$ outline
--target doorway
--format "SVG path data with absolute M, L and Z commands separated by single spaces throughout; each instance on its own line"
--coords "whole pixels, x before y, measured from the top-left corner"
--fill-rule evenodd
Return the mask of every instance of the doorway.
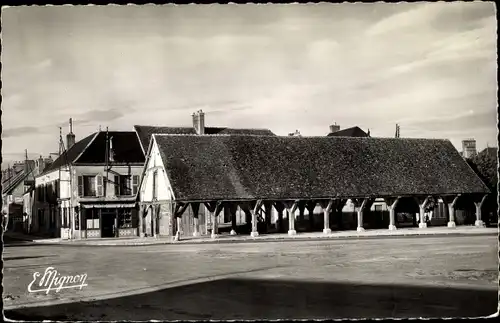
M 110 237 L 115 237 L 115 230 L 114 230 L 116 214 L 115 210 L 107 210 L 103 209 L 101 212 L 101 237 L 105 238 Z

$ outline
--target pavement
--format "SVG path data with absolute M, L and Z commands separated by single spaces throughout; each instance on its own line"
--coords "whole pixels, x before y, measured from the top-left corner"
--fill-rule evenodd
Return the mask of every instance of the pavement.
M 49 244 L 90 246 L 122 246 L 145 245 L 214 243 L 264 242 L 267 241 L 298 241 L 338 239 L 350 239 L 354 238 L 361 239 L 365 238 L 394 237 L 435 236 L 485 235 L 499 235 L 498 228 L 467 226 L 458 226 L 454 228 L 442 227 L 431 227 L 423 229 L 417 228 L 402 228 L 397 230 L 379 229 L 367 230 L 360 232 L 352 230 L 332 232 L 331 234 L 325 234 L 321 232 L 309 232 L 299 233 L 291 236 L 287 234 L 262 234 L 256 237 L 252 237 L 249 235 L 238 235 L 232 236 L 228 234 L 218 235 L 216 239 L 213 239 L 209 236 L 194 237 L 190 236 L 182 236 L 179 241 L 172 240 L 172 237 L 155 237 L 142 238 L 138 237 L 110 238 L 98 238 L 67 240 L 56 238 L 50 239 L 30 236 L 18 233 L 6 233 L 7 236 L 14 240 L 21 241 L 29 241 L 34 243 Z
M 374 239 L 344 239 L 269 241 L 253 241 L 253 243 L 173 244 L 113 247 L 81 248 L 76 245 L 32 243 L 5 247 L 3 257 L 4 264 L 3 279 L 5 317 L 11 319 L 91 321 L 138 320 L 217 320 L 387 318 L 483 317 L 496 313 L 498 305 L 498 236 L 490 235 L 448 235 L 392 237 L 378 237 Z M 49 266 L 54 267 L 60 275 L 88 275 L 87 286 L 81 289 L 66 289 L 47 293 L 27 292 L 36 272 L 43 273 Z

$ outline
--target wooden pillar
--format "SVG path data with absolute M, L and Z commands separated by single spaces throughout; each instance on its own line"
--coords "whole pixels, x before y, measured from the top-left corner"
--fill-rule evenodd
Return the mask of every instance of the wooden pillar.
M 211 238 L 213 239 L 217 238 L 218 234 L 218 216 L 220 212 L 223 208 L 223 204 L 222 201 L 213 201 L 211 202 L 206 202 L 204 203 L 209 212 L 212 219 L 212 227 Z
M 425 209 L 429 201 L 430 197 L 431 196 L 428 196 L 424 198 L 415 198 L 419 206 L 419 228 L 427 228 L 427 224 L 425 221 Z
M 358 207 L 357 216 L 357 232 L 361 232 L 365 231 L 363 224 L 364 223 L 363 214 L 365 208 L 369 202 L 369 198 L 366 198 L 362 199 L 352 199 L 353 204 L 354 202 L 355 207 Z
M 231 228 L 230 235 L 234 235 L 238 234 L 236 232 L 237 227 L 236 214 L 238 209 L 238 205 L 235 203 L 231 203 L 233 202 L 229 203 L 228 202 L 228 206 L 231 217 Z
M 456 227 L 455 218 L 455 210 L 456 202 L 457 202 L 460 195 L 456 195 L 458 196 L 443 196 L 442 198 L 444 203 L 448 205 L 449 219 L 447 225 L 450 229 Z
M 395 198 L 385 198 L 385 201 L 389 210 L 389 230 L 397 230 L 397 228 L 395 225 L 395 209 L 399 200 L 399 197 Z
M 251 209 L 252 219 L 252 228 L 251 235 L 252 237 L 256 237 L 259 235 L 258 230 L 257 223 L 257 215 L 258 211 L 262 205 L 263 201 L 261 200 L 257 200 Z
M 193 236 L 197 237 L 201 235 L 199 229 L 199 209 L 200 203 L 191 203 L 191 207 L 193 212 L 193 219 L 194 225 Z
M 151 208 L 152 215 L 151 213 L 152 221 L 152 225 L 153 237 L 157 238 L 157 216 L 160 206 L 158 203 Z M 174 217 L 174 215 L 171 216 Z
M 476 201 L 474 202 L 476 209 L 476 215 L 475 226 L 478 227 L 485 227 L 485 224 L 483 220 L 482 222 L 482 207 L 487 197 L 487 195 L 484 195 L 481 199 L 480 201 Z
M 299 202 L 299 201 L 295 200 L 297 201 L 285 201 L 284 204 L 288 212 L 289 226 L 288 235 L 296 235 L 295 224 L 295 212 L 298 206 Z
M 139 208 L 139 215 L 138 213 L 139 219 L 139 223 L 138 234 L 140 238 L 144 237 L 144 219 L 145 207 L 144 205 L 140 205 Z
M 334 207 L 334 200 L 329 200 L 325 201 L 321 201 L 320 204 L 321 205 L 323 209 L 324 219 L 324 226 L 323 233 L 326 234 L 331 234 L 330 221 L 330 212 L 332 208 L 333 205 Z
M 277 223 L 277 231 L 281 233 L 283 230 L 283 217 L 284 205 L 279 201 L 275 201 L 274 204 L 274 206 L 276 210 L 278 215 Z

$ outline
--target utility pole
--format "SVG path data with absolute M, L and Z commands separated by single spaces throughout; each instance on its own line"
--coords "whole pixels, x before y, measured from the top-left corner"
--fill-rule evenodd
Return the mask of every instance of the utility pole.
M 400 128 L 399 124 L 396 124 L 396 127 L 395 138 L 400 138 Z

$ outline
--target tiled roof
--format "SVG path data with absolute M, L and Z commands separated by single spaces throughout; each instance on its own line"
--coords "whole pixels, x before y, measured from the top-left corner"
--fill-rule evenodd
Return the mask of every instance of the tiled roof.
M 98 132 L 96 137 L 84 151 L 80 157 L 73 162 L 76 164 L 93 164 L 91 163 L 101 164 L 106 162 L 105 158 L 106 148 L 106 134 L 108 135 L 108 139 L 112 142 L 112 147 L 114 152 L 113 159 L 113 163 L 125 164 L 132 163 L 144 163 L 145 159 L 135 132 L 131 131 L 123 132 L 125 131 L 111 131 L 107 132 L 103 131 L 102 132 Z
M 35 169 L 35 161 L 31 160 L 28 160 L 28 172 L 26 172 L 24 168 L 18 172 L 14 175 L 7 179 L 2 181 L 2 194 L 8 194 L 17 187 L 18 187 L 18 185 L 29 177 L 30 177 L 30 180 L 34 180 L 33 173 Z
M 357 126 L 349 128 L 348 128 L 331 133 L 330 133 L 326 136 L 335 136 L 354 137 L 369 137 L 367 133 Z
M 461 157 L 449 140 L 418 139 L 325 137 L 232 136 L 154 135 L 176 199 L 182 201 L 260 199 L 333 198 L 338 197 L 350 198 L 371 196 L 376 197 L 425 194 L 488 193 L 487 188 Z
M 479 153 L 478 155 L 482 155 L 485 154 L 492 157 L 497 157 L 498 155 L 498 148 L 496 147 L 488 147 L 486 148 L 480 152 Z
M 54 171 L 61 167 L 73 162 L 85 149 L 89 143 L 90 143 L 97 133 L 94 133 L 90 135 L 75 143 L 71 148 L 67 150 L 67 153 L 60 156 L 51 164 L 43 171 L 41 175 Z
M 149 143 L 153 134 L 191 134 L 195 135 L 197 133 L 193 127 L 167 127 L 149 126 L 145 126 L 135 125 L 134 128 L 138 136 L 142 146 L 143 152 L 146 153 L 149 146 Z M 235 134 L 258 135 L 269 135 L 273 136 L 276 135 L 268 129 L 238 129 L 222 127 L 205 127 L 205 132 L 207 135 L 214 134 Z

